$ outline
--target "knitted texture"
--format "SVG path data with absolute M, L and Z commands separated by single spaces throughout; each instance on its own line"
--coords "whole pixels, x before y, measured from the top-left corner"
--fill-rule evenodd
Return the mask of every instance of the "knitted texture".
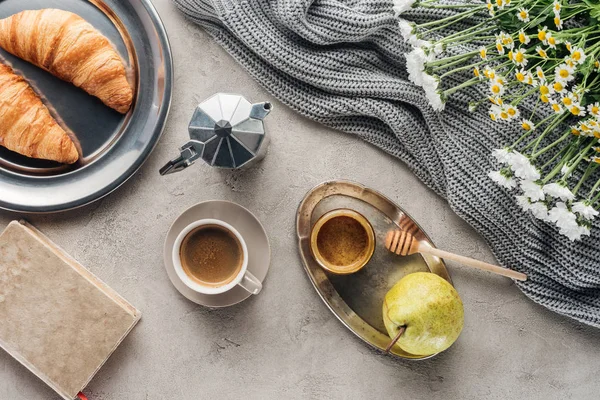
M 507 125 L 493 123 L 484 112 L 468 113 L 468 102 L 482 97 L 483 92 L 473 89 L 455 94 L 447 104 L 444 112 L 438 113 L 431 109 L 422 91 L 407 80 L 404 55 L 410 48 L 403 42 L 391 1 L 381 0 L 173 0 L 190 19 L 202 26 L 257 80 L 272 94 L 300 113 L 327 126 L 356 135 L 405 162 L 424 183 L 446 199 L 454 211 L 484 236 L 501 265 L 528 273 L 528 281 L 515 283 L 528 297 L 551 310 L 600 328 L 600 244 L 597 224 L 592 230 L 592 236 L 575 243 L 558 234 L 557 229 L 521 211 L 513 195 L 493 183 L 486 174 L 497 167 L 491 155 L 492 150 L 513 142 L 518 132 Z M 429 9 L 408 11 L 407 19 L 420 22 L 443 18 L 447 12 Z

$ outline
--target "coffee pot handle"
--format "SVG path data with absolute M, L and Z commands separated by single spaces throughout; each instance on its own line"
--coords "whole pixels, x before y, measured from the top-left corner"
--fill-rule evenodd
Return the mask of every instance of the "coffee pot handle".
M 178 172 L 188 167 L 194 163 L 196 159 L 201 157 L 204 146 L 202 143 L 195 141 L 190 141 L 180 149 L 180 155 L 176 158 L 172 159 L 159 170 L 160 175 L 165 175 Z
M 252 294 L 256 295 L 259 294 L 262 289 L 262 283 L 253 274 L 248 271 L 247 270 L 245 274 L 239 284 L 239 285 Z

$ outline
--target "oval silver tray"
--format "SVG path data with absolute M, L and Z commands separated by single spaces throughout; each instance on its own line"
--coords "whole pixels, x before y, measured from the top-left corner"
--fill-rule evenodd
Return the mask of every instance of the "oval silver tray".
M 415 221 L 400 207 L 378 192 L 356 183 L 338 180 L 324 183 L 311 190 L 300 204 L 297 216 L 297 230 L 300 254 L 307 274 L 320 297 L 337 318 L 351 331 L 366 343 L 376 349 L 383 351 L 390 341 L 383 324 L 382 315 L 382 307 L 384 296 L 391 287 L 404 276 L 412 272 L 425 271 L 434 273 L 452 283 L 444 262 L 437 257 L 426 255 L 414 255 L 406 257 L 398 257 L 384 248 L 384 237 L 389 230 L 399 228 L 410 231 L 417 239 L 426 241 L 433 246 L 430 239 Z M 366 217 L 373 226 L 376 236 L 376 246 L 374 256 L 363 269 L 352 275 L 335 275 L 325 272 L 312 257 L 310 249 L 310 232 L 315 221 L 326 212 L 340 208 L 349 208 L 357 211 Z M 390 352 L 397 357 L 409 359 L 424 359 L 430 357 L 416 356 L 403 351 L 395 345 Z

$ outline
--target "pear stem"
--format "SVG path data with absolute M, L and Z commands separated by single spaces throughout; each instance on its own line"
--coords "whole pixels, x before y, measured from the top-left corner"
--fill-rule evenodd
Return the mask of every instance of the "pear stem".
M 405 332 L 406 328 L 405 326 L 400 326 L 397 334 L 388 345 L 385 350 L 385 353 L 389 353 L 391 349 L 396 343 L 400 338 L 403 333 Z

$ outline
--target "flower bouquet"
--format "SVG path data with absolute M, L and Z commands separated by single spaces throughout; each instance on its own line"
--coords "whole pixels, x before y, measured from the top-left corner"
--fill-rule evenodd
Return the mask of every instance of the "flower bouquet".
M 475 85 L 485 85 L 487 95 L 470 103 L 469 108 L 473 113 L 485 105 L 492 120 L 498 123 L 513 124 L 515 131 L 522 131 L 513 143 L 492 153 L 502 168 L 489 172 L 489 177 L 502 186 L 514 192 L 519 205 L 539 219 L 555 224 L 561 233 L 571 240 L 578 240 L 589 232 L 600 207 L 600 176 L 595 173 L 600 164 L 600 24 L 600 3 L 589 0 L 500 0 L 450 2 L 446 0 L 395 0 L 395 9 L 400 16 L 400 27 L 404 38 L 413 48 L 406 56 L 409 80 L 423 88 L 432 107 L 441 111 L 451 95 Z M 409 21 L 410 10 L 443 9 L 452 10 L 448 17 L 424 23 Z

